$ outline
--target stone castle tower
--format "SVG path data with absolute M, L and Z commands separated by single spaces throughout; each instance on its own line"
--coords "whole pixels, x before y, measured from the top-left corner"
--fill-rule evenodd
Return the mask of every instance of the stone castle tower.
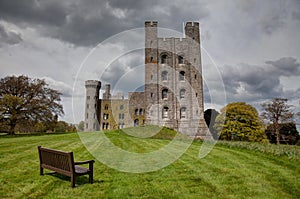
M 152 124 L 170 127 L 185 133 L 200 133 L 207 129 L 204 119 L 202 70 L 201 61 L 200 45 L 199 22 L 187 22 L 185 26 L 185 38 L 159 38 L 157 34 L 157 22 L 151 22 L 149 21 L 145 23 L 145 80 L 146 120 L 146 124 Z
M 100 115 L 99 108 L 99 92 L 101 87 L 101 83 L 100 81 L 92 80 L 88 80 L 85 82 L 86 94 L 86 99 L 85 116 L 85 120 L 84 131 L 95 131 L 100 130 L 99 127 L 99 113 Z
M 185 25 L 185 37 L 181 38 L 162 38 L 158 37 L 158 31 L 157 22 L 153 21 L 145 21 L 145 92 L 131 92 L 128 99 L 110 96 L 110 86 L 106 85 L 103 95 L 103 99 L 99 99 L 99 90 L 101 86 L 101 82 L 93 80 L 86 81 L 86 101 L 85 124 L 85 131 L 91 131 L 121 128 L 139 125 L 150 124 L 169 127 L 186 134 L 195 135 L 195 134 L 202 135 L 208 130 L 204 120 L 203 93 L 202 66 L 201 61 L 200 43 L 199 22 L 187 22 Z

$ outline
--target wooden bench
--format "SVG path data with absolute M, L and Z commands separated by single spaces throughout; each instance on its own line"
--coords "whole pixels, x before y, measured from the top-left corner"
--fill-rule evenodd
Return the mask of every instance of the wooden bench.
M 71 188 L 75 187 L 75 181 L 77 176 L 85 175 L 89 175 L 89 183 L 93 184 L 93 163 L 96 161 L 92 160 L 85 161 L 79 162 L 74 162 L 73 152 L 65 152 L 46 148 L 39 146 L 38 147 L 39 156 L 40 162 L 40 175 L 43 175 L 43 169 L 48 169 L 54 171 L 63 175 L 71 177 Z M 89 164 L 89 168 L 82 167 L 77 165 L 81 165 L 82 164 Z

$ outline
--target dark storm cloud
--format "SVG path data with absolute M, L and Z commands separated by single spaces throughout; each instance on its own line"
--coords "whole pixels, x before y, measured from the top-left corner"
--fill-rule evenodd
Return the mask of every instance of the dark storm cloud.
M 300 64 L 295 58 L 291 57 L 283 57 L 278 60 L 274 61 L 267 61 L 266 64 L 269 64 L 273 66 L 279 70 L 276 70 L 278 74 L 278 75 L 291 76 L 296 75 L 300 75 Z
M 257 100 L 257 98 L 264 99 L 269 99 L 275 96 L 282 96 L 294 98 L 294 94 L 289 91 L 285 92 L 281 83 L 280 78 L 285 77 L 296 76 L 300 74 L 300 64 L 295 58 L 291 57 L 284 57 L 274 61 L 267 61 L 266 64 L 268 65 L 257 65 L 241 64 L 237 66 L 225 66 L 222 71 L 222 75 L 227 94 L 230 100 L 237 99 L 238 96 L 240 100 Z
M 21 34 L 17 33 L 13 31 L 7 30 L 1 23 L 0 26 L 0 46 L 1 44 L 1 43 L 12 44 L 16 44 L 22 41 L 22 39 Z
M 37 24 L 46 24 L 55 25 L 59 26 L 65 23 L 65 18 L 67 14 L 69 5 L 62 3 L 65 1 L 60 1 L 56 0 L 48 1 L 30 0 L 22 1 L 0 0 L 0 18 L 6 20 L 13 21 L 17 23 L 26 24 L 36 23 Z
M 108 1 L 78 0 L 79 1 L 39 0 L 18 1 L 4 0 L 0 0 L 0 19 L 5 20 L 9 22 L 25 28 L 29 26 L 36 29 L 40 34 L 58 39 L 82 46 L 94 46 L 110 36 L 131 28 L 143 27 L 145 20 L 157 20 L 161 22 L 161 25 L 176 29 L 181 31 L 182 21 L 187 20 L 199 20 L 209 14 L 204 4 L 193 5 L 196 3 L 186 2 L 187 7 L 182 8 L 178 2 L 174 1 L 163 3 L 156 1 L 150 1 L 146 0 L 136 1 L 131 0 L 123 1 L 112 0 Z

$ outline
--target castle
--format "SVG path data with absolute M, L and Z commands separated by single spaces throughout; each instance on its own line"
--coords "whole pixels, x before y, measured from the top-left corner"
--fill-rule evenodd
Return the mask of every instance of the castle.
M 101 81 L 89 80 L 85 81 L 86 93 L 85 118 L 85 131 L 93 131 L 122 128 L 134 126 L 147 125 L 154 125 L 165 126 L 186 134 L 193 135 L 203 135 L 207 132 L 207 127 L 204 120 L 203 93 L 202 67 L 201 60 L 200 41 L 199 22 L 187 22 L 185 25 L 185 37 L 181 38 L 159 38 L 158 33 L 157 22 L 153 21 L 145 21 L 145 87 L 144 92 L 129 92 L 127 100 L 121 93 L 113 97 L 110 92 L 110 84 L 105 85 L 105 91 L 101 100 L 99 97 L 99 91 L 101 87 Z

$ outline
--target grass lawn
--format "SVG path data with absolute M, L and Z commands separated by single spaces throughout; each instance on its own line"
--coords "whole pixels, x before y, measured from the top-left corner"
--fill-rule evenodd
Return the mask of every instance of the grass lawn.
M 121 172 L 110 168 L 98 161 L 87 151 L 77 133 L 71 134 L 57 134 L 37 136 L 18 136 L 12 137 L 0 136 L 0 198 L 300 198 L 300 161 L 297 153 L 293 157 L 276 155 L 250 150 L 246 147 L 232 146 L 228 144 L 217 144 L 208 156 L 202 159 L 197 158 L 202 142 L 193 142 L 185 154 L 172 164 L 157 171 L 138 174 Z M 88 184 L 88 176 L 82 176 L 77 179 L 75 189 L 70 188 L 70 178 L 55 174 L 51 174 L 50 170 L 45 170 L 46 175 L 39 177 L 39 163 L 37 149 L 38 145 L 65 151 L 73 151 L 77 161 L 91 159 L 95 159 L 94 172 L 94 184 Z M 153 139 L 139 138 L 123 135 L 119 136 L 117 132 L 108 132 L 110 138 L 113 143 L 126 150 L 144 153 L 159 148 L 171 141 L 157 138 Z M 300 151 L 299 147 L 293 150 Z

